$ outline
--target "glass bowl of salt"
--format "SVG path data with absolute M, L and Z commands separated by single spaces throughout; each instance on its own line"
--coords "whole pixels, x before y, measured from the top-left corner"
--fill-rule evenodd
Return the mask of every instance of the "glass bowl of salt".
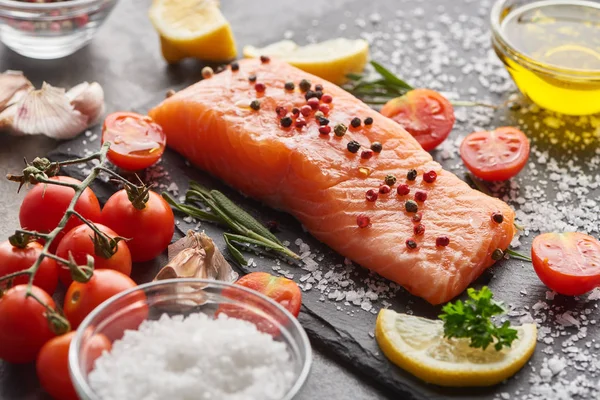
M 274 301 L 252 290 L 224 282 L 195 279 L 174 279 L 148 283 L 114 296 L 95 309 L 80 325 L 69 350 L 69 367 L 72 380 L 78 395 L 82 400 L 136 400 L 140 399 L 199 400 L 216 400 L 250 399 L 263 400 L 290 400 L 299 392 L 309 374 L 312 358 L 310 343 L 304 330 L 295 317 Z

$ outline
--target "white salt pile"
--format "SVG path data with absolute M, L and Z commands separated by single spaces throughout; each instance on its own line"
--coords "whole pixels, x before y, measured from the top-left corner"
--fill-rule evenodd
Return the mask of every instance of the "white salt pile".
M 280 400 L 291 387 L 295 376 L 293 365 L 285 344 L 276 341 L 269 335 L 258 331 L 253 323 L 228 317 L 222 314 L 215 320 L 200 312 L 187 317 L 163 315 L 159 320 L 143 322 L 138 331 L 127 331 L 122 339 L 114 343 L 110 353 L 106 352 L 96 361 L 95 368 L 89 375 L 90 385 L 102 400 L 209 400 Z

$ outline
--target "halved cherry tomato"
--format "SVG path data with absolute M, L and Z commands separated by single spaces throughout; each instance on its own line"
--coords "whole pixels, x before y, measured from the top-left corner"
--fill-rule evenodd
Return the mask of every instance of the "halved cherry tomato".
M 160 158 L 164 151 L 166 143 L 166 137 L 161 127 L 153 121 L 150 117 L 130 112 L 116 112 L 107 116 L 104 122 L 103 128 L 102 143 L 110 141 L 111 145 L 107 155 L 108 159 L 117 166 L 125 170 L 134 171 L 144 169 L 156 163 Z
M 43 248 L 41 244 L 37 242 L 29 242 L 26 247 L 20 248 L 12 246 L 9 241 L 0 243 L 0 277 L 16 272 L 27 269 L 33 265 L 41 253 Z M 38 270 L 34 278 L 33 284 L 45 291 L 50 295 L 54 294 L 58 281 L 58 268 L 56 263 L 52 258 L 45 257 L 42 261 Z M 24 275 L 13 279 L 13 285 L 28 284 L 29 276 Z
M 21 227 L 25 229 L 45 233 L 52 231 L 58 224 L 63 217 L 75 193 L 74 189 L 68 187 L 49 184 L 39 184 L 35 185 L 26 195 L 20 208 L 19 216 Z M 75 210 L 84 217 L 93 222 L 99 222 L 101 213 L 100 205 L 96 196 L 90 188 L 86 188 L 75 205 Z M 75 227 L 83 223 L 75 216 L 71 216 L 62 232 L 52 244 L 51 251 L 55 251 L 62 236 Z M 68 183 L 77 184 L 82 183 L 74 178 L 63 176 L 57 176 L 50 179 Z
M 476 176 L 481 179 L 488 181 L 501 181 L 509 179 L 517 175 L 523 168 L 526 164 L 529 157 L 530 147 L 529 141 L 523 132 L 513 127 L 503 127 L 490 131 L 474 132 L 467 136 L 463 141 L 460 148 L 460 155 L 467 168 Z
M 47 309 L 32 297 L 26 297 L 27 285 L 17 285 L 7 291 L 0 299 L 0 359 L 14 363 L 26 363 L 35 360 L 39 351 L 46 342 L 56 336 L 50 329 L 46 316 Z M 44 291 L 36 286 L 32 286 L 32 294 L 51 308 L 56 309 L 53 299 Z
M 449 135 L 455 122 L 455 117 L 453 108 L 451 103 L 439 93 L 435 91 L 427 89 L 413 89 L 403 96 L 388 101 L 381 110 L 381 114 L 392 119 L 398 123 L 416 139 L 426 151 L 432 150 L 442 143 Z
M 110 269 L 101 269 L 94 271 L 92 278 L 86 283 L 74 282 L 70 285 L 65 296 L 64 305 L 64 313 L 73 328 L 77 328 L 88 314 L 107 299 L 130 288 L 136 287 L 136 283 L 126 275 Z
M 69 364 L 68 359 L 69 347 L 76 333 L 74 330 L 61 336 L 56 337 L 47 342 L 41 349 L 37 358 L 36 365 L 37 376 L 44 390 L 54 398 L 62 400 L 79 400 L 69 374 Z M 88 339 L 85 352 L 86 361 L 92 363 L 101 356 L 103 351 L 110 351 L 111 347 L 110 341 L 102 334 L 96 334 Z
M 600 286 L 600 242 L 592 236 L 576 232 L 568 232 L 566 233 L 547 233 L 537 236 L 532 242 L 532 260 L 535 271 L 544 284 L 553 290 L 561 294 L 575 296 L 586 293 Z
M 170 207 L 162 197 L 155 192 L 149 191 L 149 199 L 144 208 L 140 210 L 134 207 L 129 199 L 124 189 L 113 194 L 105 204 L 102 215 L 102 223 L 117 232 L 123 237 L 130 239 L 127 243 L 133 262 L 141 262 L 153 259 L 167 248 L 173 236 L 175 223 L 174 215 Z
M 87 254 L 92 255 L 94 259 L 94 269 L 110 269 L 118 271 L 128 276 L 131 276 L 132 264 L 131 255 L 128 247 L 125 241 L 119 241 L 116 252 L 108 258 L 96 253 L 93 239 L 95 235 L 93 230 L 88 225 L 82 225 L 70 231 L 61 241 L 57 249 L 56 255 L 68 260 L 71 254 L 73 258 L 78 265 L 85 265 L 87 262 Z M 59 276 L 62 283 L 67 287 L 72 283 L 71 273 L 68 268 L 61 266 L 59 269 Z M 101 224 L 95 224 L 96 227 L 111 238 L 115 238 L 119 235 L 111 229 Z
M 258 292 L 272 299 L 280 304 L 296 317 L 298 316 L 302 301 L 302 294 L 300 289 L 295 282 L 287 278 L 274 276 L 268 273 L 262 272 L 252 272 L 240 278 L 235 284 L 249 288 Z

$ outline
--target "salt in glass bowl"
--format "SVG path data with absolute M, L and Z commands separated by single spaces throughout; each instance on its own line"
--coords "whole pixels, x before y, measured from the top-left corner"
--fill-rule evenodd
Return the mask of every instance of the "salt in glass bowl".
M 118 0 L 71 0 L 48 3 L 41 3 L 10 0 L 0 0 L 0 39 L 7 47 L 24 56 L 36 59 L 54 59 L 64 57 L 73 53 L 90 42 L 99 28 L 108 17 Z
M 299 391 L 307 379 L 312 361 L 312 351 L 307 335 L 297 319 L 280 305 L 269 298 L 255 291 L 236 285 L 218 281 L 186 278 L 158 281 L 145 284 L 116 295 L 103 303 L 87 316 L 78 329 L 69 349 L 69 367 L 71 378 L 77 393 L 82 400 L 101 400 L 88 383 L 88 375 L 93 369 L 93 360 L 86 350 L 96 334 L 104 335 L 111 341 L 120 339 L 126 329 L 136 329 L 143 320 L 158 320 L 164 313 L 171 316 L 203 313 L 214 318 L 218 310 L 227 313 L 230 309 L 235 309 L 235 317 L 239 317 L 256 324 L 259 330 L 272 334 L 274 339 L 285 344 L 294 368 L 294 382 L 281 400 L 291 400 Z

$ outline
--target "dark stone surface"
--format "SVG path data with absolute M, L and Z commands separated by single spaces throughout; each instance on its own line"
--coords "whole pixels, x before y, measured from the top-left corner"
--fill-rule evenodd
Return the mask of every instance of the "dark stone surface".
M 374 330 L 375 315 L 358 311 L 352 316 L 336 310 L 334 303 L 320 301 L 320 293 L 313 290 L 306 293 L 300 319 L 317 351 L 312 373 L 299 399 L 376 399 L 380 398 L 411 399 L 492 399 L 498 392 L 514 392 L 515 388 L 526 389 L 532 366 L 538 368 L 544 356 L 538 349 L 527 369 L 503 385 L 491 388 L 470 390 L 437 388 L 423 383 L 390 364 L 381 354 L 374 339 L 370 335 Z M 198 79 L 201 64 L 188 62 L 175 67 L 166 67 L 160 56 L 155 35 L 146 17 L 149 1 L 124 0 L 116 9 L 114 14 L 90 46 L 63 60 L 39 62 L 25 59 L 5 49 L 0 49 L 0 69 L 21 69 L 38 84 L 44 79 L 57 86 L 71 86 L 83 80 L 97 80 L 104 86 L 107 96 L 108 112 L 156 103 L 167 88 L 186 85 Z M 329 17 L 336 19 L 346 9 L 367 11 L 375 3 L 361 0 L 303 1 L 300 7 L 293 1 L 258 1 L 232 0 L 223 2 L 224 11 L 231 22 L 239 44 L 263 44 L 280 39 L 286 30 L 292 29 L 299 33 L 317 29 L 324 32 L 335 31 L 327 22 Z M 314 249 L 318 249 L 329 263 L 341 263 L 341 258 L 303 232 L 299 224 L 289 216 L 278 213 L 240 195 L 203 173 L 187 166 L 181 158 L 169 151 L 162 163 L 183 192 L 189 179 L 195 179 L 211 187 L 220 188 L 261 220 L 277 219 L 282 224 L 282 237 L 292 241 L 300 237 Z M 528 265 L 513 260 L 504 262 L 480 278 L 475 286 L 488 283 L 498 297 L 516 306 L 531 306 L 544 297 L 545 288 Z M 31 366 L 10 366 L 0 363 L 0 400 L 44 399 L 39 389 Z M 32 158 L 53 148 L 56 143 L 44 138 L 10 138 L 0 135 L 0 174 L 19 169 L 22 156 Z M 15 210 L 20 198 L 13 193 L 13 187 L 0 180 L 0 232 L 5 237 L 17 224 Z M 434 317 L 440 310 L 400 291 L 391 306 L 399 312 L 409 308 L 419 315 Z M 66 144 L 54 155 L 58 158 L 83 152 L 82 147 L 97 148 L 98 142 L 82 144 L 86 137 L 81 137 L 72 144 Z M 137 269 L 134 278 L 140 282 L 150 280 L 161 263 L 153 263 Z M 399 3 L 394 0 L 379 0 L 376 5 L 382 10 L 394 10 Z M 223 249 L 220 231 L 208 224 L 203 227 Z M 569 309 L 580 309 L 584 301 L 557 299 L 558 303 L 568 304 Z M 261 259 L 258 268 L 270 271 L 273 263 Z M 598 329 L 589 327 L 588 337 L 598 336 Z M 311 28 L 312 19 L 322 20 L 319 28 Z M 356 36 L 359 28 L 353 27 L 345 35 Z M 469 12 L 468 1 L 455 3 Z M 290 272 L 298 275 L 304 272 L 290 267 Z M 528 290 L 527 298 L 519 294 L 522 289 Z M 71 174 L 82 173 L 77 169 L 70 169 Z M 107 186 L 97 185 L 99 193 Z M 524 246 L 528 245 L 531 239 L 524 239 Z M 180 231 L 188 227 L 181 222 Z M 357 374 L 348 374 L 346 367 Z M 558 339 L 555 346 L 560 347 Z

